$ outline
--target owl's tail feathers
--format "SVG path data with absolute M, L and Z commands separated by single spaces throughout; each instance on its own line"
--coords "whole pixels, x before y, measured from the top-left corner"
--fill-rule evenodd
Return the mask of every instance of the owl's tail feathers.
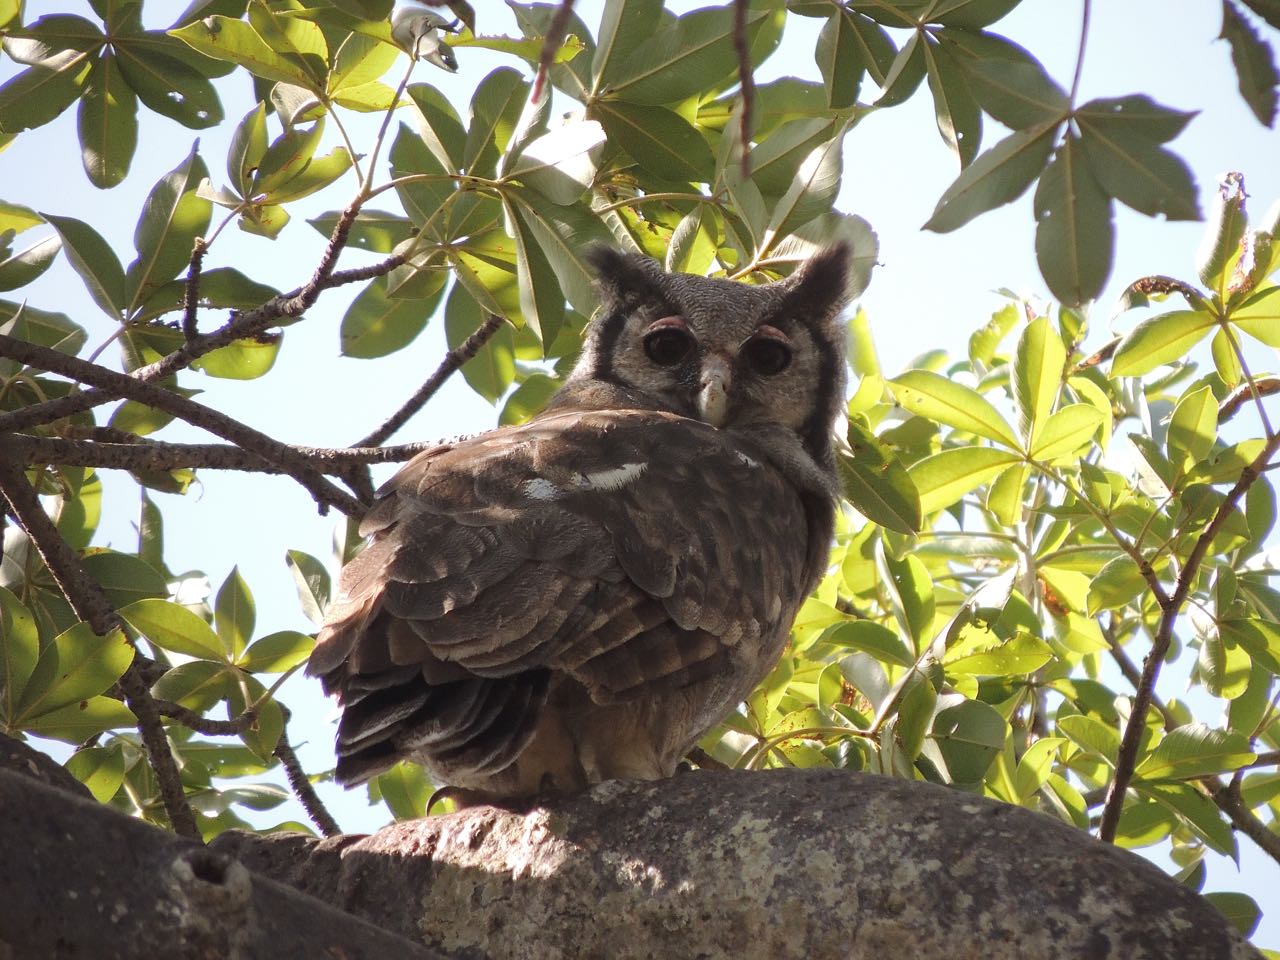
M 375 594 L 361 597 L 350 603 L 334 602 L 327 612 L 326 622 L 317 637 L 317 641 L 306 667 L 306 675 L 322 678 L 326 693 L 332 694 L 338 686 L 342 667 L 346 664 L 365 632 L 368 624 L 378 605 L 379 597 Z

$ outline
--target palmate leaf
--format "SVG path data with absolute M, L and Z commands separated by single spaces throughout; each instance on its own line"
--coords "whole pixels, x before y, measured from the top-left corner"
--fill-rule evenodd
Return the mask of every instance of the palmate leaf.
M 127 175 L 137 144 L 137 98 L 120 71 L 117 57 L 105 53 L 94 64 L 87 78 L 77 115 L 83 165 L 90 182 L 103 189 L 118 185 Z
M 986 447 L 969 446 L 946 450 L 920 460 L 909 468 L 908 473 L 918 492 L 922 514 L 927 515 L 949 506 L 982 484 L 995 478 L 1019 458 L 1013 453 Z
M 946 30 L 937 35 L 941 46 L 952 53 L 967 78 L 971 93 L 983 110 L 1012 129 L 1026 129 L 1063 118 L 1069 107 L 1068 95 L 1046 72 L 1043 66 L 1025 49 L 993 34 Z
M 444 278 L 442 273 L 431 289 L 416 297 L 397 298 L 390 296 L 389 287 L 390 280 L 387 276 L 377 277 L 354 299 L 343 317 L 340 330 L 341 349 L 344 356 L 368 359 L 385 356 L 404 348 L 422 332 L 440 300 L 444 290 Z
M 1041 173 L 1052 149 L 1058 123 L 1053 122 L 1017 132 L 978 156 L 943 194 L 933 214 L 923 227 L 941 233 L 952 231 L 984 212 L 1010 202 L 1020 196 Z
M 971 91 L 967 80 L 952 54 L 944 46 L 925 43 L 922 48 L 926 66 L 926 77 L 933 99 L 936 124 L 944 142 L 959 158 L 961 167 L 967 166 L 977 154 L 980 145 L 982 129 L 981 110 Z
M 474 391 L 491 403 L 495 403 L 507 390 L 516 376 L 514 342 L 511 328 L 504 324 L 461 369 L 464 378 Z M 445 320 L 446 338 L 451 348 L 456 348 L 485 321 L 485 312 L 465 285 L 460 283 L 453 286 L 445 306 Z
M 1063 305 L 1078 306 L 1094 299 L 1101 293 L 1112 268 L 1115 243 L 1112 205 L 1086 164 L 1079 139 L 1069 136 L 1059 148 L 1042 174 L 1035 195 L 1034 210 L 1037 222 L 1035 245 L 1037 262 L 1051 292 Z
M 196 188 L 209 174 L 194 145 L 185 160 L 155 184 L 144 205 L 134 235 L 134 242 L 138 255 L 127 271 L 125 296 L 131 312 L 160 285 L 172 279 L 189 263 L 195 238 L 204 234 L 210 224 L 212 204 L 196 194 Z
M 42 217 L 57 230 L 72 266 L 84 282 L 91 298 L 112 319 L 118 321 L 122 318 L 125 302 L 125 273 L 117 256 L 100 234 L 92 227 L 78 219 L 41 213 Z
M 990 402 L 974 390 L 931 371 L 916 369 L 891 379 L 888 383 L 896 401 L 910 412 L 973 434 L 993 440 L 1017 449 L 1019 444 L 1010 426 Z
M 1268 127 L 1274 126 L 1277 113 L 1278 101 L 1277 86 L 1280 82 L 1280 74 L 1277 70 L 1273 49 L 1239 13 L 1233 3 L 1223 0 L 1222 7 L 1223 22 L 1220 38 L 1228 41 L 1241 95 L 1259 122 Z
M 1149 372 L 1162 364 L 1185 357 L 1192 347 L 1206 337 L 1216 324 L 1212 316 L 1206 312 L 1191 310 L 1178 310 L 1152 317 L 1141 322 L 1128 334 L 1117 349 L 1112 363 L 1111 376 L 1138 376 Z
M 1066 350 L 1058 333 L 1047 317 L 1041 316 L 1029 323 L 1018 340 L 1011 372 L 1012 393 L 1021 431 L 1028 449 L 1035 446 L 1042 428 L 1052 412 L 1060 390 L 1067 360 Z
M 1159 146 L 1159 141 L 1150 137 L 1150 123 L 1144 119 L 1132 119 L 1124 110 L 1088 109 L 1097 105 L 1090 103 L 1076 114 L 1085 158 L 1094 177 L 1108 195 L 1149 216 L 1163 215 L 1172 220 L 1192 220 L 1200 218 L 1196 187 L 1189 170 L 1180 158 Z M 1170 119 L 1171 125 L 1182 121 Z
M 891 448 L 860 423 L 851 419 L 848 425 L 849 452 L 840 455 L 838 462 L 843 494 L 864 516 L 876 523 L 902 533 L 913 533 L 921 528 L 921 512 L 919 495 L 907 472 L 898 461 Z
M 294 58 L 277 52 L 251 24 L 228 16 L 214 15 L 193 22 L 181 28 L 169 31 L 170 34 L 206 56 L 241 66 L 254 75 L 267 80 L 280 81 L 315 90 L 315 84 L 309 72 Z
M 615 142 L 635 160 L 640 174 L 649 174 L 666 179 L 689 182 L 710 182 L 714 174 L 715 160 L 705 139 L 692 124 L 673 111 L 663 106 L 634 104 L 623 101 L 603 100 L 593 106 L 591 115 L 598 119 L 611 141 Z

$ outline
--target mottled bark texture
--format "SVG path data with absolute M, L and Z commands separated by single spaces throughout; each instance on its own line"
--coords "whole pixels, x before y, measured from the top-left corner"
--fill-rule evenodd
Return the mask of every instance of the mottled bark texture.
M 591 792 L 519 812 L 487 807 L 387 827 L 371 837 L 319 841 L 298 836 L 225 834 L 213 844 L 255 870 L 456 958 L 836 958 L 855 960 L 1075 960 L 1206 960 L 1260 958 L 1211 905 L 1132 853 L 1105 845 L 1051 818 L 941 787 L 836 771 L 793 770 L 771 773 L 697 772 L 656 783 L 607 783 Z
M 250 871 L 232 857 L 160 830 L 28 774 L 0 769 L 0 960 L 280 960 L 297 957 L 312 960 L 438 960 L 440 955 Z

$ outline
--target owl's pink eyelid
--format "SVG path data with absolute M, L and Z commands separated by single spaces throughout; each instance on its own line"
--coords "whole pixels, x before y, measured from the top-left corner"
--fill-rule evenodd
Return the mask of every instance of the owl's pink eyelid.
M 647 335 L 662 330 L 675 330 L 688 333 L 688 327 L 682 316 L 674 315 L 659 319 L 647 327 L 645 333 Z
M 748 339 L 748 341 L 756 339 L 766 339 L 776 341 L 786 346 L 791 346 L 791 339 L 784 333 L 780 330 L 768 324 L 761 324 Z

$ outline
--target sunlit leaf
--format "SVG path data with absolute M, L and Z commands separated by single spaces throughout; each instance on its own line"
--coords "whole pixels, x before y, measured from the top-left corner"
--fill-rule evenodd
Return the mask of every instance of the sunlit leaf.
M 930 371 L 917 369 L 909 371 L 887 382 L 898 403 L 910 412 L 1001 443 L 1013 448 L 1018 447 L 1018 441 L 1009 425 L 990 402 L 970 388 Z

